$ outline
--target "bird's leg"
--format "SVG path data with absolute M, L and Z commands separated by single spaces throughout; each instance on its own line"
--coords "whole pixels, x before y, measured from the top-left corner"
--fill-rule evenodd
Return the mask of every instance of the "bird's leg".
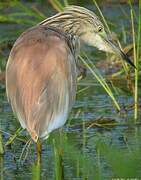
M 87 73 L 87 69 L 81 64 L 77 64 L 78 74 L 78 80 L 80 80 L 85 78 Z
M 41 157 L 42 145 L 40 140 L 38 138 L 36 146 L 37 150 L 37 163 L 40 164 L 41 162 Z

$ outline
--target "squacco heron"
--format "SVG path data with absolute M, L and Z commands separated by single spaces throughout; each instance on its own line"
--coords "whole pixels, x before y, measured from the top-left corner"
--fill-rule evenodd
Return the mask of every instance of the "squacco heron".
M 35 142 L 39 142 L 39 140 L 47 138 L 52 131 L 64 125 L 75 100 L 77 86 L 76 82 L 79 71 L 79 66 L 77 61 L 77 57 L 79 53 L 80 41 L 81 40 L 89 45 L 96 47 L 100 50 L 107 52 L 116 54 L 119 57 L 127 62 L 134 67 L 134 65 L 126 54 L 125 54 L 110 41 L 102 23 L 94 13 L 87 9 L 77 6 L 67 6 L 64 11 L 46 19 L 37 25 L 25 31 L 21 35 L 16 41 L 12 49 L 7 63 L 6 72 L 6 87 L 8 99 L 12 107 L 14 113 L 17 117 L 22 127 L 28 131 L 31 137 Z

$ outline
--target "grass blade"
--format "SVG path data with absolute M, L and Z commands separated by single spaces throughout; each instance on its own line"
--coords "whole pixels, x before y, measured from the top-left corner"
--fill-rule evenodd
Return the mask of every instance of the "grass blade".
M 137 53 L 136 46 L 136 41 L 135 28 L 134 21 L 134 17 L 132 5 L 130 2 L 130 7 L 131 7 L 130 11 L 131 15 L 131 24 L 132 30 L 133 46 L 133 51 L 134 59 L 134 63 L 137 68 L 136 70 L 135 68 L 135 86 L 134 101 L 134 117 L 135 121 L 137 120 L 138 116 L 138 66 L 137 55 L 136 51 Z
M 4 153 L 4 149 L 2 140 L 2 136 L 0 132 L 0 155 L 3 155 Z
M 109 96 L 110 96 L 113 101 L 114 104 L 118 111 L 120 111 L 120 107 L 113 94 L 109 86 L 104 79 L 95 66 L 89 58 L 85 55 L 85 56 L 87 59 L 88 63 L 80 56 L 79 56 L 81 61 L 83 62 L 83 63 L 90 71 L 97 80 L 105 90 Z

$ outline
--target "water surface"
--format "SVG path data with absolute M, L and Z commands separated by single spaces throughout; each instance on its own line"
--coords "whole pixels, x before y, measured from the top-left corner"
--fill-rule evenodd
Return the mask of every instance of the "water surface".
M 28 149 L 27 157 L 24 161 L 26 150 L 19 162 L 20 157 L 26 142 L 29 138 L 25 131 L 20 134 L 13 142 L 10 146 L 5 146 L 5 153 L 4 157 L 0 159 L 0 173 L 1 179 L 11 180 L 12 179 L 38 179 L 40 178 L 45 179 L 110 179 L 114 177 L 123 177 L 127 174 L 131 177 L 134 175 L 140 176 L 140 162 L 137 167 L 138 158 L 140 154 L 140 145 L 141 131 L 140 126 L 133 125 L 133 109 L 125 108 L 128 106 L 133 104 L 133 97 L 128 93 L 121 90 L 117 95 L 115 92 L 115 96 L 123 109 L 122 113 L 118 113 L 115 108 L 112 101 L 97 81 L 92 76 L 89 71 L 85 79 L 78 82 L 78 90 L 88 87 L 85 91 L 77 94 L 76 102 L 66 124 L 63 128 L 52 133 L 48 139 L 43 144 L 42 159 L 41 166 L 36 166 L 36 152 L 34 143 L 32 143 Z M 5 92 L 5 85 L 1 84 L 0 87 L 0 129 L 2 129 L 3 141 L 5 145 L 11 135 L 13 135 L 20 126 L 13 114 L 10 105 L 8 104 Z M 108 19 L 114 24 L 112 28 L 116 32 L 122 31 L 122 26 L 124 22 L 125 28 L 129 29 L 129 20 L 124 17 L 120 7 L 116 5 L 110 5 L 102 8 L 107 19 Z M 104 53 L 98 52 L 94 49 L 89 47 L 84 47 L 84 51 L 88 52 L 90 58 L 96 63 L 100 60 L 106 57 Z M 98 127 L 92 126 L 95 120 L 100 119 L 100 116 L 107 120 L 112 120 L 121 124 L 116 126 Z M 113 163 L 124 160 L 123 161 L 123 168 L 125 168 L 123 172 L 118 170 L 120 163 Z M 123 10 L 129 15 L 129 7 L 122 5 Z M 118 36 L 122 39 L 122 34 Z M 132 160 L 128 157 L 133 157 L 133 161 Z M 126 40 L 130 42 L 131 38 Z M 125 152 L 125 156 L 121 157 Z

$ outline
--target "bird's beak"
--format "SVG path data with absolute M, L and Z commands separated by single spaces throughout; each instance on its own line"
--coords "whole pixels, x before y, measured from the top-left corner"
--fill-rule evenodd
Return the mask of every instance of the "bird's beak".
M 136 69 L 136 67 L 130 59 L 120 48 L 115 45 L 114 44 L 113 42 L 106 37 L 102 37 L 102 38 L 104 41 L 107 51 L 114 54 L 118 57 L 125 61 L 129 64 Z

